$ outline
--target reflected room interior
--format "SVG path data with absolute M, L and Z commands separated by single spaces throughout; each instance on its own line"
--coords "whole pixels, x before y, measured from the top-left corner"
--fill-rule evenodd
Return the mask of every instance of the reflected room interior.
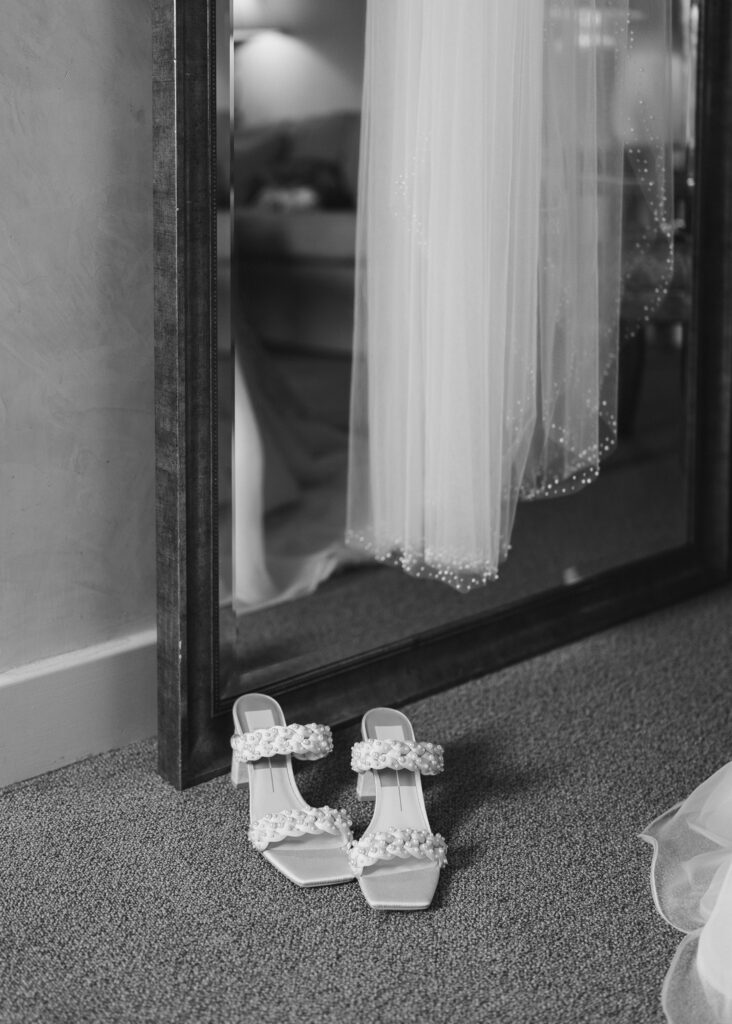
M 272 680 L 303 673 L 491 609 L 496 609 L 684 544 L 689 528 L 686 505 L 687 440 L 684 431 L 691 303 L 691 224 L 693 211 L 695 3 L 674 3 L 671 97 L 673 128 L 673 266 L 668 270 L 663 252 L 645 251 L 642 260 L 633 258 L 635 205 L 632 169 L 627 170 L 620 325 L 617 445 L 593 484 L 569 496 L 519 503 L 510 552 L 497 581 L 462 595 L 440 582 L 416 580 L 349 550 L 344 543 L 360 131 L 366 0 L 219 0 L 217 6 L 218 398 L 220 646 L 222 696 L 263 688 Z M 603 48 L 602 26 L 584 27 L 586 46 Z M 668 83 L 660 83 L 658 104 L 665 101 Z

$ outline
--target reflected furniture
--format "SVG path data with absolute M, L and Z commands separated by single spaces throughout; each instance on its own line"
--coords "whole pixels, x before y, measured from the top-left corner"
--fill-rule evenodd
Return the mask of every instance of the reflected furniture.
M 358 112 L 344 111 L 318 117 L 235 132 L 233 142 L 234 248 L 235 282 L 244 314 L 265 343 L 311 351 L 349 355 L 352 337 L 356 206 L 360 117 Z

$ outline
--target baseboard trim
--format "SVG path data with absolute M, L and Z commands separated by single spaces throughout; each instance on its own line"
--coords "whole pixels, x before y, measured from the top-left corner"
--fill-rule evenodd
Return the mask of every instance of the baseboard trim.
M 0 787 L 35 776 L 154 735 L 156 730 L 156 630 L 149 629 L 122 638 L 32 663 L 0 674 Z

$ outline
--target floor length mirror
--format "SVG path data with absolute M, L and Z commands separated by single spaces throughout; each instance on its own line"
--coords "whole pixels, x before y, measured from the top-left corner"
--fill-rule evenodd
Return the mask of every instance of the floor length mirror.
M 650 245 L 641 247 L 646 210 L 631 163 L 626 176 L 617 445 L 592 484 L 564 497 L 519 503 L 509 554 L 496 579 L 464 595 L 439 581 L 413 578 L 345 546 L 350 410 L 366 0 L 307 0 L 262 4 L 223 1 L 217 19 L 219 187 L 219 559 L 222 637 L 231 687 L 265 685 L 282 675 L 352 656 L 454 620 L 462 619 L 681 545 L 687 533 L 685 414 L 686 361 L 691 310 L 696 11 L 690 4 L 674 4 L 670 54 L 663 53 L 664 35 L 649 17 L 660 5 L 636 3 L 637 32 L 648 34 L 632 53 L 607 107 L 606 143 L 656 144 L 658 122 L 668 120 L 668 183 L 674 199 L 665 212 L 673 221 L 674 249 L 667 247 L 660 220 Z M 575 21 L 596 63 L 616 44 L 604 25 L 616 12 L 597 6 L 598 22 Z M 634 110 L 642 102 L 655 105 L 654 131 L 642 139 Z M 655 77 L 638 73 L 637 63 L 655 61 Z M 482 102 L 476 96 L 471 113 L 480 118 Z
M 727 87 L 704 54 L 705 18 L 722 18 L 715 0 L 546 1 L 534 44 L 514 13 L 471 4 L 481 32 L 466 33 L 466 18 L 415 26 L 423 9 L 381 0 L 210 0 L 185 16 L 211 36 L 207 76 L 187 77 L 179 102 L 208 111 L 207 168 L 194 183 L 201 248 L 211 240 L 212 269 L 195 314 L 211 329 L 209 358 L 203 345 L 185 341 L 187 381 L 176 392 L 204 439 L 184 456 L 200 502 L 187 515 L 186 554 L 159 554 L 163 591 L 161 621 L 171 636 L 161 660 L 162 767 L 181 786 L 225 769 L 229 710 L 238 693 L 266 689 L 295 711 L 309 706 L 336 723 L 356 717 L 367 697 L 399 703 L 708 585 L 727 570 L 724 526 L 702 553 L 703 516 L 723 521 L 729 459 L 710 408 L 727 409 L 721 339 L 722 313 L 700 308 L 701 266 L 724 241 L 708 208 L 721 181 L 707 126 Z M 561 152 L 547 126 L 560 107 L 569 65 L 592 85 L 593 105 L 576 95 L 576 132 Z M 157 51 L 178 45 L 179 67 L 160 76 L 158 112 L 193 43 L 160 0 Z M 169 147 L 158 142 L 159 168 L 199 165 L 201 144 L 190 137 Z M 186 626 L 166 580 L 184 556 L 188 569 Z M 539 79 L 502 71 L 505 53 L 536 62 Z M 452 523 L 470 518 L 450 556 L 440 553 Z M 159 339 L 160 404 L 170 363 Z M 418 523 L 421 549 L 399 531 Z M 699 332 L 707 324 L 709 356 L 699 355 Z M 395 507 L 399 527 L 374 522 Z M 167 463 L 159 456 L 161 500 L 165 498 Z M 565 204 L 571 163 L 574 206 Z M 489 533 L 494 555 L 485 556 L 483 532 Z M 159 210 L 170 196 L 159 183 Z M 159 325 L 170 315 L 159 300 Z M 709 457 L 722 469 L 711 479 Z

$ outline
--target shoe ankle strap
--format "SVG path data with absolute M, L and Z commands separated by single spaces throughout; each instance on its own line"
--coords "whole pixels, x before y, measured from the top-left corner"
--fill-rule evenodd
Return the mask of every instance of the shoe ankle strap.
M 245 733 L 235 733 L 231 740 L 234 759 L 243 762 L 250 762 L 279 755 L 290 754 L 301 760 L 316 760 L 329 754 L 333 748 L 332 732 L 329 726 L 315 723 L 303 724 L 292 723 L 287 725 L 279 725 L 255 730 Z
M 438 744 L 395 739 L 368 739 L 354 744 L 352 748 L 351 763 L 352 770 L 356 772 L 389 769 L 398 771 L 403 770 L 418 772 L 423 775 L 436 775 L 444 770 L 444 748 Z

